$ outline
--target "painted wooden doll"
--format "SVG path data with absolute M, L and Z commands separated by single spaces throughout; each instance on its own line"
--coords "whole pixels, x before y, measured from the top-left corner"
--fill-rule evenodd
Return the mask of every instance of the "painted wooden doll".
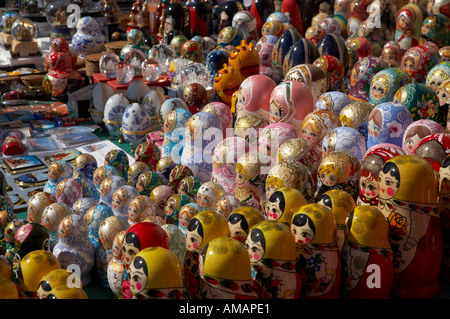
M 179 184 L 178 187 L 177 193 L 187 195 L 191 197 L 194 201 L 196 201 L 197 195 L 198 190 L 202 184 L 202 181 L 196 177 L 192 176 L 187 176 L 182 179 Z
M 395 40 L 400 46 L 403 52 L 403 53 L 412 47 L 419 44 L 420 36 L 420 31 L 423 19 L 422 10 L 421 12 L 420 7 L 413 3 L 409 3 L 400 8 L 397 13 L 396 20 L 396 25 Z
M 118 188 L 113 194 L 111 204 L 111 208 L 115 216 L 117 216 L 124 224 L 128 223 L 128 208 L 131 200 L 136 197 L 140 195 L 136 188 L 128 185 L 125 185 Z
M 178 215 L 180 211 L 183 206 L 189 203 L 193 203 L 193 199 L 190 196 L 181 194 L 175 194 L 168 198 L 168 199 L 166 203 L 165 210 L 165 223 L 167 224 L 171 224 L 178 225 L 179 222 Z
M 373 77 L 370 85 L 369 98 L 368 102 L 374 107 L 381 103 L 394 101 L 393 100 L 396 92 L 402 87 L 408 84 L 413 82 L 412 77 L 405 71 L 401 69 L 397 68 L 390 68 L 379 71 Z
M 322 69 L 326 76 L 327 80 L 327 92 L 334 91 L 338 91 L 343 92 L 344 88 L 343 83 L 344 85 L 345 71 L 344 66 L 342 62 L 336 57 L 332 55 L 322 55 L 313 62 L 314 65 Z
M 436 295 L 440 290 L 439 274 L 442 257 L 442 228 L 437 209 L 437 195 L 438 183 L 433 168 L 427 160 L 413 155 L 402 155 L 389 160 L 385 163 L 379 177 L 379 208 L 388 220 L 389 224 L 390 243 L 392 248 L 394 259 L 394 275 L 390 296 L 398 298 L 426 298 Z M 417 280 L 417 269 L 426 269 Z
M 266 206 L 264 212 L 267 220 L 272 220 L 277 221 L 284 224 L 289 227 L 292 219 L 293 214 L 302 206 L 307 204 L 306 200 L 302 193 L 296 189 L 288 187 L 282 187 L 272 193 L 270 197 L 267 199 Z
M 135 161 L 142 162 L 146 164 L 152 170 L 156 170 L 156 167 L 158 162 L 161 157 L 161 152 L 159 148 L 154 141 L 146 141 L 138 145 L 134 153 L 134 155 Z
M 175 163 L 180 163 L 181 159 L 182 150 L 183 150 L 182 142 L 184 139 L 184 134 L 185 126 L 188 120 L 192 115 L 188 110 L 182 108 L 178 108 L 173 110 L 166 116 L 165 121 L 163 126 L 164 140 L 162 147 L 162 157 L 168 156 L 172 157 Z
M 32 196 L 28 202 L 27 209 L 27 221 L 32 222 L 40 223 L 43 212 L 46 207 L 51 204 L 57 201 L 55 197 L 49 193 L 45 192 L 38 192 Z
M 232 213 L 227 217 L 228 225 L 230 229 L 230 236 L 235 239 L 242 243 L 244 243 L 250 230 L 258 223 L 266 219 L 261 211 L 253 207 L 247 206 L 242 206 L 230 212 Z
M 112 254 L 112 258 L 108 264 L 107 271 L 107 275 L 108 281 L 110 288 L 113 292 L 116 298 L 123 298 L 122 291 L 123 268 L 122 253 L 122 249 L 123 239 L 126 232 L 125 230 L 121 230 L 115 237 L 111 248 Z
M 54 196 L 56 195 L 56 189 L 59 182 L 64 179 L 72 177 L 73 171 L 72 166 L 68 163 L 62 160 L 57 160 L 50 165 L 48 171 L 48 180 L 44 186 L 43 190 L 48 193 Z
M 151 191 L 158 186 L 162 185 L 166 185 L 166 181 L 164 179 L 160 174 L 154 171 L 148 171 L 139 175 L 139 176 L 136 183 L 136 188 L 141 195 L 150 196 Z
M 252 268 L 252 279 L 260 286 L 259 299 L 297 299 L 301 298 L 302 280 L 301 276 L 297 269 L 295 240 L 288 226 L 273 220 L 265 220 L 255 225 L 251 230 L 247 237 L 245 244 L 249 254 Z
M 108 165 L 104 165 L 99 167 L 94 171 L 93 178 L 93 184 L 94 186 L 97 190 L 99 194 L 99 198 L 98 201 L 100 198 L 100 190 L 101 184 L 105 178 L 113 176 L 113 175 L 120 176 L 120 174 L 118 170 L 112 166 Z
M 50 292 L 54 289 L 60 286 L 66 286 L 68 282 L 76 285 L 78 284 L 80 289 L 82 289 L 81 279 L 76 276 L 70 277 L 73 273 L 65 269 L 53 269 L 43 276 L 39 283 L 38 288 L 36 292 L 39 299 L 48 299 Z
M 172 188 L 176 193 L 177 191 L 180 183 L 183 178 L 189 176 L 194 176 L 194 174 L 190 168 L 184 165 L 180 164 L 178 165 L 177 165 L 173 168 L 172 169 L 169 175 L 169 181 L 168 186 Z
M 381 49 L 380 57 L 387 62 L 390 68 L 399 68 L 401 59 L 403 53 L 401 48 L 399 44 L 397 42 L 393 41 L 387 41 L 384 45 L 382 51 Z
M 436 45 L 432 45 L 428 44 L 417 45 L 410 48 L 403 54 L 400 65 L 400 68 L 410 74 L 413 79 L 417 82 L 421 82 L 425 81 L 428 73 L 434 66 L 440 62 L 439 47 Z
M 278 76 L 282 79 L 285 75 L 283 69 L 284 60 L 287 54 L 295 42 L 297 42 L 302 36 L 294 29 L 288 29 L 279 37 L 273 48 L 272 53 L 272 65 L 274 70 Z
M 406 154 L 411 155 L 420 141 L 425 137 L 432 134 L 439 133 L 444 133 L 444 127 L 438 123 L 432 120 L 428 119 L 423 119 L 412 122 L 406 129 L 403 138 L 402 149 Z
M 224 103 L 220 102 L 210 102 L 202 107 L 201 112 L 207 112 L 212 114 L 216 116 L 219 120 L 221 125 L 221 129 L 223 132 L 223 138 L 227 138 L 227 131 L 229 131 L 233 126 L 233 114 L 229 106 Z
M 164 217 L 164 212 L 166 203 L 169 197 L 170 197 L 175 194 L 175 193 L 172 188 L 166 185 L 160 185 L 153 189 L 151 193 L 150 192 L 150 197 L 155 203 L 157 207 L 156 211 L 158 216 Z
M 344 67 L 345 73 L 347 73 L 350 67 L 349 61 L 349 53 L 345 44 L 345 42 L 342 37 L 340 37 L 335 34 L 327 34 L 318 42 L 317 46 L 320 56 L 330 55 L 334 56 L 340 60 Z
M 361 206 L 356 208 L 349 215 L 346 222 L 347 235 L 342 253 L 343 271 L 343 280 L 346 292 L 351 299 L 390 299 L 389 294 L 391 289 L 394 272 L 394 268 L 392 250 L 389 240 L 389 225 L 384 215 L 377 207 L 371 206 Z
M 104 205 L 97 205 L 90 208 L 83 217 L 87 223 L 89 239 L 93 245 L 96 250 L 100 245 L 99 239 L 98 232 L 100 226 L 107 217 L 113 216 L 113 212 L 108 206 Z
M 331 91 L 321 95 L 317 101 L 314 106 L 314 110 L 332 110 L 335 114 L 339 116 L 342 109 L 347 105 L 354 102 L 346 93 L 338 91 Z
M 324 137 L 322 141 L 322 156 L 325 156 L 331 152 L 336 151 L 346 151 L 350 153 L 355 156 L 358 160 L 362 160 L 363 156 L 367 149 L 366 140 L 363 135 L 357 130 L 351 127 L 341 126 L 343 127 L 337 127 L 329 131 Z
M 367 142 L 368 135 L 367 120 L 370 113 L 373 109 L 373 106 L 368 102 L 354 102 L 345 106 L 341 111 L 339 117 L 340 123 L 342 127 L 349 127 L 354 129 L 358 131 L 365 139 Z
M 202 211 L 202 209 L 197 203 L 193 202 L 189 202 L 185 204 L 179 209 L 179 210 L 177 218 L 177 222 L 176 226 L 180 229 L 183 235 L 186 236 L 186 231 L 189 224 L 191 220 L 195 215 L 201 211 Z
M 293 235 L 295 239 L 297 251 L 297 263 L 302 270 L 305 277 L 305 281 L 302 286 L 302 296 L 306 298 L 317 299 L 336 299 L 340 298 L 339 291 L 341 276 L 341 255 L 337 243 L 336 226 L 336 222 L 329 208 L 320 204 L 311 203 L 303 206 L 292 216 L 291 229 Z
M 49 246 L 52 250 L 55 245 L 58 241 L 58 228 L 62 219 L 73 213 L 70 207 L 62 203 L 58 203 L 49 204 L 44 210 L 40 223 L 48 230 L 49 234 Z
M 75 160 L 74 165 L 74 169 L 72 177 L 78 180 L 78 181 L 82 187 L 83 191 L 83 197 L 89 197 L 99 199 L 99 193 L 96 188 L 93 184 L 93 176 L 95 171 L 98 167 L 96 158 L 90 154 L 80 154 Z
M 104 165 L 112 166 L 118 170 L 121 177 L 125 179 L 126 180 L 128 180 L 128 169 L 130 164 L 129 162 L 128 155 L 123 150 L 119 149 L 113 149 L 106 154 L 104 160 Z
M 285 142 L 293 138 L 298 138 L 299 134 L 294 126 L 290 124 L 282 122 L 271 124 L 263 128 L 259 134 L 258 143 L 258 151 L 264 155 L 262 156 L 268 156 L 270 159 L 269 168 L 273 167 L 276 163 L 276 155 L 279 147 Z
M 327 78 L 325 73 L 320 68 L 311 63 L 319 57 L 320 56 L 314 56 L 312 61 L 308 64 L 297 64 L 290 68 L 287 67 L 287 69 L 285 77 L 285 81 L 298 81 L 305 84 L 310 89 L 313 96 L 313 105 L 315 104 L 319 97 L 323 94 L 327 92 Z M 285 63 L 289 64 L 288 59 L 291 55 L 285 59 Z M 293 46 L 292 50 L 297 47 Z
M 71 208 L 75 202 L 83 196 L 83 190 L 80 184 L 77 179 L 72 178 L 68 178 L 59 182 L 57 186 L 56 196 L 55 196 L 58 202 L 66 205 Z
M 128 172 L 128 176 L 127 185 L 135 187 L 136 185 L 137 180 L 140 175 L 145 172 L 150 171 L 150 169 L 148 165 L 144 163 L 139 161 L 135 161 L 134 163 L 129 166 Z
M 233 195 L 226 195 L 217 203 L 215 211 L 227 219 L 232 212 L 233 211 L 238 208 L 242 207 L 242 205 L 240 201 Z
M 139 195 L 130 200 L 128 207 L 128 223 L 131 227 L 137 223 L 145 221 L 148 218 L 157 216 L 156 205 L 150 197 L 145 195 Z

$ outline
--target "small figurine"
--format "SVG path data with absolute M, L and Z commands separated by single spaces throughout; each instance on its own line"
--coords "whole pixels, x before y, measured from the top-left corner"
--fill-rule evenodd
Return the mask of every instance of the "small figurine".
M 115 191 L 119 188 L 127 184 L 125 180 L 125 179 L 120 176 L 113 175 L 113 176 L 105 178 L 102 182 L 101 184 L 100 191 L 100 197 L 99 204 L 101 205 L 105 205 L 111 208 L 112 208 L 112 198 Z
M 177 215 L 178 225 L 177 223 L 178 228 L 182 231 L 183 235 L 186 236 L 186 231 L 189 224 L 193 217 L 203 209 L 197 204 L 192 202 L 185 204 L 179 209 L 178 217 Z
M 79 56 L 83 58 L 91 54 L 98 53 L 102 51 L 106 42 L 105 38 L 101 31 L 101 27 L 95 19 L 89 16 L 87 16 L 80 19 L 79 20 L 76 25 L 77 31 L 72 38 L 72 46 Z
M 150 171 L 150 169 L 147 164 L 144 163 L 139 161 L 136 161 L 128 167 L 128 179 L 127 184 L 130 186 L 136 187 L 139 176 L 144 173 Z
M 102 224 L 105 219 L 113 215 L 112 209 L 105 205 L 97 205 L 92 207 L 88 210 L 84 216 L 85 221 L 86 221 L 89 233 L 89 239 L 95 247 L 96 251 L 100 245 L 99 238 L 99 233 L 98 233 L 100 225 Z
M 44 186 L 43 190 L 51 195 L 56 196 L 57 186 L 60 181 L 64 179 L 72 177 L 73 169 L 71 165 L 65 161 L 61 160 L 57 160 L 50 165 L 48 171 L 48 180 Z
M 411 155 L 417 146 L 420 141 L 425 137 L 432 134 L 439 133 L 444 133 L 444 127 L 438 123 L 432 120 L 428 119 L 422 119 L 413 122 L 406 128 L 405 133 L 403 137 L 402 149 L 407 155 Z
M 78 180 L 72 178 L 64 179 L 58 183 L 57 188 L 56 194 L 56 198 L 58 202 L 66 205 L 71 208 L 75 202 L 83 196 L 82 191 L 82 187 L 78 181 Z
M 41 224 L 48 230 L 49 238 L 49 246 L 52 251 L 53 248 L 59 240 L 58 231 L 59 226 L 61 221 L 67 216 L 72 215 L 72 210 L 68 205 L 61 203 L 57 202 L 52 204 L 51 204 L 45 208 L 42 215 L 40 224 Z
M 321 144 L 323 139 L 329 131 L 333 130 L 337 127 L 341 126 L 340 118 L 332 111 L 328 110 L 317 110 L 311 112 L 306 115 L 302 123 L 302 129 L 300 133 L 300 137 L 309 141 L 317 145 Z
M 211 181 L 202 184 L 198 190 L 197 195 L 196 202 L 203 210 L 214 211 L 216 207 L 217 203 L 225 194 L 224 190 L 218 183 Z
M 161 152 L 157 145 L 154 142 L 150 141 L 151 142 L 147 141 L 138 145 L 134 153 L 135 161 L 137 161 L 145 163 L 151 170 L 155 171 L 159 160 L 161 157 Z
M 120 129 L 121 132 L 125 141 L 129 143 L 131 147 L 131 153 L 135 153 L 134 152 L 137 146 L 146 141 L 146 135 L 151 132 L 151 121 L 149 115 L 139 103 L 132 103 L 126 107 L 122 116 L 122 125 Z
M 419 44 L 420 36 L 420 32 L 423 19 L 422 11 L 419 6 L 413 3 L 409 3 L 400 8 L 397 13 L 396 22 L 395 42 L 399 44 L 403 52 L 403 53 L 412 47 Z
M 150 196 L 152 190 L 158 186 L 163 185 L 167 184 L 166 183 L 163 177 L 158 173 L 154 171 L 146 171 L 148 172 L 141 173 L 137 179 L 136 186 L 135 186 L 138 191 L 142 195 Z
M 156 216 L 156 204 L 151 200 L 149 196 L 143 195 L 139 195 L 130 200 L 128 207 L 128 223 L 131 227 L 137 223 L 142 222 L 147 218 L 151 216 Z
M 183 206 L 189 203 L 193 203 L 193 199 L 190 196 L 181 194 L 175 194 L 170 197 L 167 200 L 165 208 L 165 223 L 167 224 L 171 224 L 178 225 L 179 221 L 179 216 L 178 216 L 180 211 Z
M 425 81 L 427 75 L 432 68 L 440 62 L 439 47 L 436 45 L 431 45 L 429 41 L 427 44 L 423 44 L 414 46 L 410 48 L 403 54 L 400 65 L 400 68 L 409 74 L 410 74 L 417 84 Z
M 128 176 L 129 162 L 128 155 L 123 150 L 119 149 L 113 149 L 106 154 L 104 160 L 104 165 L 107 166 L 111 166 L 115 168 L 119 173 L 119 176 L 123 178 L 127 181 L 128 180 Z

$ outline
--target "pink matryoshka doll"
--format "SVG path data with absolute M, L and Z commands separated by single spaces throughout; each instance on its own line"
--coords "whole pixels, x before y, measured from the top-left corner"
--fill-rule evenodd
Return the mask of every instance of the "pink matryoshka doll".
M 350 72 L 350 87 L 348 92 L 348 96 L 355 101 L 369 101 L 369 92 L 372 78 L 376 74 L 381 70 L 389 68 L 389 66 L 386 61 L 378 57 L 371 56 L 362 59 L 355 63 L 353 67 Z
M 343 92 L 344 88 L 343 84 L 345 76 L 345 69 L 341 61 L 336 57 L 332 55 L 323 55 L 314 61 L 313 64 L 321 69 L 325 73 L 327 80 L 327 91 L 339 91 Z
M 361 163 L 359 178 L 359 190 L 358 197 L 356 201 L 356 206 L 361 206 L 368 205 L 378 207 L 378 176 L 382 167 L 386 161 L 396 156 L 405 155 L 405 153 L 403 149 L 393 144 L 383 143 L 382 144 L 378 144 L 372 147 L 367 150 Z
M 237 136 L 235 137 L 228 137 L 217 143 L 213 151 L 212 176 L 211 180 L 221 185 L 226 195 L 233 195 L 236 184 L 236 164 L 238 160 L 248 149 L 246 141 L 242 138 Z
M 378 207 L 388 220 L 390 240 L 394 258 L 394 274 L 390 296 L 394 298 L 412 299 L 423 298 L 429 298 L 439 293 L 441 288 L 439 278 L 442 256 L 442 227 L 437 204 L 437 196 L 438 182 L 433 168 L 427 160 L 413 155 L 404 155 L 392 158 L 385 163 L 379 175 L 379 202 Z
M 236 121 L 243 116 L 256 113 L 262 116 L 267 120 L 269 120 L 270 107 L 269 109 L 271 93 L 276 86 L 276 84 L 270 77 L 260 74 L 248 77 L 240 84 L 235 107 Z
M 399 9 L 397 13 L 396 19 L 396 23 L 395 42 L 397 42 L 401 48 L 404 54 L 410 48 L 419 44 L 422 23 L 423 19 L 423 15 L 421 10 L 419 6 L 413 3 L 408 3 Z
M 303 270 L 302 275 L 305 276 L 302 286 L 302 297 L 309 299 L 340 299 L 339 291 L 341 278 L 341 254 L 337 242 L 337 228 L 335 219 L 330 209 L 325 205 L 314 203 L 301 206 L 292 216 L 291 227 L 291 231 L 295 239 L 297 254 L 297 259 L 298 267 Z
M 320 147 L 323 139 L 329 131 L 337 127 L 341 126 L 340 120 L 338 116 L 332 111 L 328 110 L 315 110 L 317 111 L 310 112 L 304 119 L 302 123 L 302 129 L 300 132 L 300 137 L 307 140 Z
M 207 104 L 201 109 L 201 112 L 207 112 L 212 114 L 216 116 L 219 120 L 221 124 L 221 128 L 223 132 L 223 138 L 227 138 L 227 130 L 232 129 L 233 125 L 233 115 L 229 106 L 222 102 L 211 102 Z
M 271 161 L 269 165 L 271 167 L 276 164 L 277 156 L 277 152 L 280 146 L 285 142 L 293 138 L 298 138 L 299 135 L 296 129 L 293 125 L 286 123 L 281 122 L 271 124 L 263 128 L 260 133 L 258 141 L 258 151 L 261 153 L 270 157 Z
M 315 104 L 321 95 L 327 92 L 327 80 L 325 72 L 320 68 L 312 64 L 299 64 L 287 70 L 285 76 L 284 81 L 298 81 L 304 83 L 310 90 L 313 96 L 313 104 Z
M 308 113 L 312 112 L 314 107 L 313 98 L 311 91 L 307 85 L 298 81 L 288 81 L 280 84 L 273 89 L 270 100 L 270 111 L 269 124 L 284 122 L 293 125 L 299 132 L 301 128 L 301 122 Z
M 425 82 L 427 75 L 432 68 L 440 62 L 439 48 L 437 45 L 433 45 L 421 44 L 410 48 L 403 54 L 400 65 L 400 68 L 410 74 L 416 82 Z
M 350 299 L 389 299 L 389 294 L 391 289 L 394 272 L 392 249 L 389 240 L 389 225 L 384 215 L 377 207 L 371 206 L 358 206 L 348 216 L 346 220 L 346 236 L 342 252 L 343 270 L 343 280 L 346 292 Z
M 420 141 L 425 137 L 431 134 L 440 133 L 444 133 L 444 127 L 438 123 L 432 120 L 428 119 L 421 119 L 411 123 L 406 129 L 403 138 L 402 149 L 407 155 L 411 155 Z

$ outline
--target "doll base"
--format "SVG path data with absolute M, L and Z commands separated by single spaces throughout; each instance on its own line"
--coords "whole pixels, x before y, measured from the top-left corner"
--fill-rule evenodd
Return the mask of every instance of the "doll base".
M 438 280 L 426 286 L 415 286 L 417 287 L 411 286 L 392 286 L 390 294 L 390 297 L 394 298 L 407 299 L 421 299 L 430 298 L 439 294 L 441 289 L 441 285 Z
M 41 52 L 38 44 L 36 40 L 28 41 L 18 41 L 14 39 L 13 38 L 10 49 L 10 53 L 13 58 L 18 58 L 41 55 Z

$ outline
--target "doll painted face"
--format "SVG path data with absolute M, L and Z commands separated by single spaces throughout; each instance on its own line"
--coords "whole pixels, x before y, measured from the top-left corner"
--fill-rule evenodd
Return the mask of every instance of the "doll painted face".
M 260 230 L 258 229 L 253 229 L 247 237 L 247 238 L 245 242 L 245 246 L 249 254 L 250 260 L 250 262 L 254 263 L 257 262 L 263 258 L 265 251 L 265 241 L 264 236 Z
M 180 227 L 185 228 L 188 226 L 191 219 L 188 212 L 183 210 L 179 213 L 178 220 Z
M 64 169 L 62 165 L 58 162 L 55 162 L 50 165 L 48 173 L 49 180 L 56 180 L 62 176 L 63 170 Z
M 410 17 L 407 15 L 406 11 L 402 11 L 399 15 L 397 19 L 397 30 L 401 31 L 403 30 L 410 25 L 411 21 Z
M 241 242 L 245 242 L 246 239 L 248 234 L 248 224 L 243 215 L 239 214 L 233 214 L 230 218 L 228 222 L 228 224 L 232 238 L 236 239 Z
M 195 219 L 192 219 L 188 226 L 186 233 L 186 249 L 190 251 L 194 251 L 198 249 L 201 245 L 203 240 L 203 228 L 199 220 L 194 218 Z
M 372 84 L 371 91 L 371 95 L 375 100 L 379 100 L 385 97 L 389 89 L 389 83 L 388 85 L 387 77 L 380 77 Z
M 100 191 L 100 196 L 103 197 L 109 193 L 111 189 L 111 185 L 112 181 L 110 178 L 106 178 L 101 184 Z
M 172 197 L 170 197 L 167 201 L 165 208 L 165 212 L 166 216 L 170 216 L 174 213 L 176 204 L 175 201 L 176 200 Z
M 318 134 L 314 128 L 310 123 L 305 124 L 307 125 L 302 126 L 302 130 L 301 135 L 302 138 L 314 143 L 317 141 Z
M 359 185 L 361 192 L 362 195 L 369 199 L 377 198 L 378 194 L 378 177 L 373 171 L 366 169 L 364 169 L 361 173 L 359 181 Z
M 276 198 L 271 196 L 267 202 L 266 209 L 266 213 L 267 219 L 272 220 L 278 220 L 281 216 L 283 213 L 283 207 L 285 204 L 284 199 L 281 199 L 277 197 Z
M 125 206 L 125 205 L 128 201 L 129 197 L 128 191 L 124 188 L 119 188 L 114 194 L 112 198 L 112 207 L 114 210 L 118 210 Z
M 400 180 L 399 171 L 396 165 L 389 162 L 384 165 L 382 170 L 379 175 L 379 187 L 378 185 L 379 195 L 380 199 L 389 199 L 395 196 L 399 188 L 400 184 Z
M 270 104 L 270 115 L 269 122 L 272 123 L 276 123 L 280 121 L 282 119 L 283 115 L 283 111 L 281 105 L 275 99 L 271 99 Z
M 334 166 L 326 166 L 325 168 L 320 171 L 319 172 L 319 177 L 322 183 L 323 184 L 330 187 L 336 185 L 338 180 L 338 171 L 336 167 Z
M 197 204 L 201 206 L 203 208 L 207 208 L 211 206 L 212 200 L 210 197 L 205 194 L 198 193 L 197 198 Z
M 126 233 L 122 246 L 122 259 L 127 269 L 136 255 L 140 250 L 140 248 L 136 246 L 133 240 L 126 240 L 128 239 L 134 235 L 133 233 L 128 233 L 127 235 Z
M 412 75 L 416 67 L 416 62 L 414 58 L 410 56 L 408 56 L 402 60 L 402 69 L 408 73 L 408 74 Z
M 370 113 L 368 120 L 368 134 L 373 137 L 377 137 L 379 134 L 382 123 L 382 115 L 380 111 L 379 110 L 375 110 Z
M 131 263 L 129 267 L 130 275 L 130 291 L 135 294 L 139 293 L 140 292 L 145 288 L 147 283 L 148 277 L 144 270 L 146 268 L 142 266 L 146 263 L 143 259 L 138 257 L 139 258 L 134 259 L 132 263 Z
M 294 216 L 291 226 L 291 231 L 294 236 L 296 243 L 300 245 L 306 245 L 311 243 L 314 238 L 315 234 L 315 227 L 310 217 L 304 214 L 298 214 Z
M 93 177 L 93 184 L 96 186 L 100 185 L 103 180 L 105 179 L 106 175 L 106 170 L 104 167 L 100 167 L 96 170 L 95 171 Z
M 426 136 L 431 134 L 431 132 L 427 127 L 423 126 L 418 126 L 413 128 L 408 131 L 405 137 L 405 145 L 404 145 L 408 154 L 412 154 L 414 150 L 420 141 Z

